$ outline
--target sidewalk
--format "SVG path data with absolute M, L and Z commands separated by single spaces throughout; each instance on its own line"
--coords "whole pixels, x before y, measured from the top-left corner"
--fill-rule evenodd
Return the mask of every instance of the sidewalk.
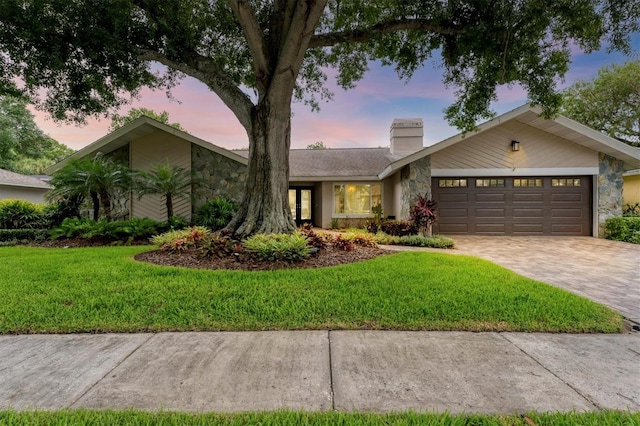
M 250 411 L 288 409 L 314 411 L 423 411 L 514 414 L 529 411 L 555 411 L 613 409 L 640 411 L 640 333 L 609 335 L 437 332 L 347 331 L 284 331 L 280 332 L 198 332 L 186 333 L 77 335 L 30 335 L 0 336 L 0 408 L 31 409 L 96 408 L 196 411 Z

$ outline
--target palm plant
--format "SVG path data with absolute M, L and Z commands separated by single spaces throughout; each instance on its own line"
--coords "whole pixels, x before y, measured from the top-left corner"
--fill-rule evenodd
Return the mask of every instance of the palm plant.
M 49 194 L 49 199 L 56 200 L 82 200 L 87 196 L 91 198 L 93 206 L 93 219 L 98 221 L 100 214 L 100 208 L 102 208 L 104 216 L 110 221 L 112 217 L 111 204 L 112 199 L 121 191 L 130 189 L 131 183 L 131 171 L 128 167 L 115 163 L 110 159 L 101 155 L 97 155 L 93 158 L 74 159 L 54 174 L 53 178 L 50 183 L 55 187 Z
M 188 198 L 190 195 L 190 191 L 192 183 L 192 178 L 189 171 L 178 166 L 171 166 L 168 162 L 163 165 L 159 164 L 149 171 L 139 171 L 136 175 L 136 190 L 139 199 L 146 195 L 155 194 L 160 195 L 165 201 L 167 220 L 171 220 L 174 216 L 173 209 L 173 202 L 174 198 Z

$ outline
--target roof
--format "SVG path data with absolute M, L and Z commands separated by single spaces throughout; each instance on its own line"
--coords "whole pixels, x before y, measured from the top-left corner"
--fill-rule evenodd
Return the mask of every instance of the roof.
M 640 149 L 628 145 L 566 117 L 560 115 L 554 119 L 547 119 L 541 116 L 541 107 L 527 105 L 522 106 L 479 125 L 477 130 L 468 134 L 461 133 L 396 161 L 388 166 L 378 177 L 382 179 L 393 174 L 401 168 L 410 163 L 447 148 L 466 139 L 467 137 L 481 133 L 512 120 L 531 126 L 595 151 L 603 153 L 624 161 L 624 170 L 626 171 L 640 168 Z
M 51 166 L 44 170 L 45 173 L 50 175 L 66 165 L 72 159 L 79 158 L 100 153 L 106 154 L 115 150 L 127 144 L 132 141 L 140 138 L 159 130 L 173 135 L 210 150 L 246 165 L 247 159 L 235 153 L 207 142 L 190 134 L 145 116 L 142 116 L 133 121 L 112 132 L 72 154 L 61 161 Z
M 29 176 L 25 175 L 2 169 L 0 169 L 0 185 L 23 187 L 35 188 L 50 189 L 51 186 L 39 179 Z
M 312 181 L 332 180 L 343 177 L 352 180 L 378 180 L 378 175 L 389 165 L 403 156 L 399 155 L 392 155 L 389 148 L 358 148 L 336 149 L 292 149 L 289 154 L 290 166 L 290 179 L 296 181 Z M 248 151 L 233 151 L 244 157 L 248 157 Z

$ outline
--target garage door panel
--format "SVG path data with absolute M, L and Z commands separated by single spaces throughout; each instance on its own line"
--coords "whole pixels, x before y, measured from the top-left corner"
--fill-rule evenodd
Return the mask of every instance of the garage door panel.
M 505 214 L 505 209 L 503 208 L 496 209 L 482 208 L 477 208 L 475 212 L 475 216 L 481 218 L 495 218 L 504 219 L 506 215 Z
M 514 223 L 512 226 L 512 230 L 514 235 L 544 235 L 544 228 L 543 224 L 539 223 Z
M 451 218 L 464 218 L 465 220 L 469 217 L 468 210 L 469 209 L 463 208 L 445 208 L 443 209 L 439 209 L 439 215 L 440 217 Z
M 529 193 L 513 192 L 513 203 L 521 203 L 534 202 L 536 203 L 543 202 L 544 196 L 542 192 Z
M 501 193 L 477 193 L 475 199 L 475 201 L 479 203 L 488 202 L 505 202 L 505 196 L 504 192 L 499 192 Z
M 581 193 L 551 193 L 551 202 L 558 203 L 581 203 L 584 201 L 583 197 Z
M 559 218 L 583 218 L 583 213 L 582 209 L 576 208 L 551 208 L 551 215 L 552 219 Z
M 513 208 L 512 212 L 514 218 L 544 218 L 544 213 L 543 215 L 544 209 L 542 208 Z
M 479 186 L 477 179 L 468 179 L 471 184 L 467 187 L 439 187 L 438 178 L 434 178 L 433 197 L 438 202 L 439 218 L 435 228 L 436 232 L 454 234 L 515 235 L 591 235 L 592 208 L 591 204 L 592 190 L 592 178 L 588 176 L 580 177 L 547 177 L 499 178 L 504 182 L 504 186 Z M 581 186 L 552 186 L 553 180 L 562 181 L 580 181 Z M 513 179 L 519 179 L 516 186 Z
M 476 223 L 475 228 L 476 233 L 483 234 L 493 234 L 504 235 L 506 232 L 506 227 L 504 223 Z

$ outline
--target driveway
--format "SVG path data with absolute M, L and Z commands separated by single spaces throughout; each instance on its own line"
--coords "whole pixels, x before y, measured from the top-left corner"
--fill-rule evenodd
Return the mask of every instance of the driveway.
M 611 307 L 630 320 L 640 324 L 640 246 L 631 244 L 589 237 L 497 237 L 475 236 L 455 236 L 455 240 L 458 253 L 469 254 L 489 260 L 523 275 L 564 289 Z

